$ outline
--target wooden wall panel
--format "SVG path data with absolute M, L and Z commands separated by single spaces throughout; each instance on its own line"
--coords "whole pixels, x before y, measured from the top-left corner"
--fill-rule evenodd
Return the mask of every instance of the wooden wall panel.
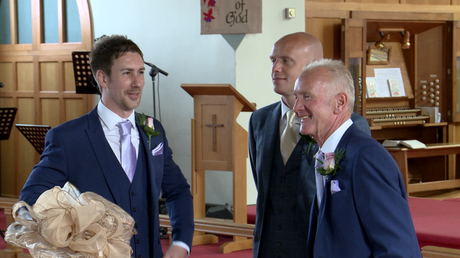
M 13 68 L 13 64 L 9 62 L 4 62 L 6 63 L 0 63 L 0 75 L 1 81 L 4 85 L 4 88 L 0 88 L 1 91 L 13 91 L 14 79 Z
M 344 2 L 344 0 L 313 0 L 310 2 Z
M 76 94 L 75 89 L 71 59 L 71 52 L 78 50 L 89 51 L 93 45 L 90 12 L 88 0 L 73 0 L 77 5 L 81 31 L 81 42 L 65 42 L 65 23 L 67 22 L 62 4 L 66 1 L 60 0 L 51 0 L 58 2 L 58 14 L 59 42 L 51 44 L 43 44 L 43 15 L 45 15 L 42 0 L 27 0 L 31 5 L 31 17 L 21 17 L 27 19 L 32 18 L 32 44 L 18 44 L 17 37 L 19 28 L 17 22 L 22 18 L 17 16 L 16 7 L 18 0 L 9 0 L 11 5 L 10 16 L 12 44 L 6 44 L 0 45 L 0 80 L 5 84 L 5 88 L 0 89 L 0 105 L 5 106 L 6 104 L 18 107 L 16 123 L 35 124 L 48 124 L 54 127 L 66 121 L 88 112 L 94 107 L 94 95 L 82 94 Z M 39 160 L 39 156 L 31 144 L 14 128 L 13 146 L 3 140 L 0 147 L 7 150 L 13 156 L 8 156 L 8 161 L 1 164 L 1 171 L 2 183 L 1 195 L 18 197 L 23 185 L 34 166 Z M 5 80 L 4 75 L 9 76 Z
M 406 4 L 410 4 L 425 5 L 451 5 L 451 0 L 405 0 Z
M 66 99 L 65 102 L 65 114 L 66 120 L 70 120 L 76 118 L 77 118 L 87 113 L 86 107 L 87 105 L 86 103 L 80 100 L 76 99 Z
M 34 68 L 33 63 L 24 63 L 20 62 L 18 63 L 17 64 L 17 89 L 20 91 L 33 91 L 34 89 Z
M 15 191 L 11 192 L 4 192 L 2 188 L 2 193 L 9 193 L 13 194 L 16 191 L 21 189 L 28 177 L 34 165 L 38 163 L 38 154 L 34 148 L 24 136 L 18 132 L 18 147 L 15 158 L 17 161 L 16 165 L 19 176 L 16 178 L 17 182 L 15 182 Z M 18 106 L 17 117 L 16 122 L 22 124 L 35 124 L 35 106 L 34 108 L 35 102 L 33 98 L 18 98 Z
M 75 80 L 73 68 L 73 63 L 71 62 L 63 62 L 64 69 L 64 91 L 71 91 L 75 92 L 76 89 L 75 84 Z
M 363 3 L 370 3 L 387 4 L 400 4 L 400 0 L 346 0 L 346 2 Z
M 40 64 L 39 62 L 40 70 L 40 91 L 58 91 L 59 89 L 59 71 L 58 62 L 41 62 Z
M 60 113 L 61 111 L 60 106 L 59 99 L 55 98 L 57 99 L 41 99 L 42 124 L 45 125 L 50 125 L 51 127 L 55 127 L 60 124 Z
M 337 18 L 336 19 L 310 18 L 306 18 L 306 32 L 310 33 L 314 35 L 319 38 L 323 45 L 324 58 L 340 59 L 340 55 L 341 41 L 340 37 L 341 23 L 341 19 Z

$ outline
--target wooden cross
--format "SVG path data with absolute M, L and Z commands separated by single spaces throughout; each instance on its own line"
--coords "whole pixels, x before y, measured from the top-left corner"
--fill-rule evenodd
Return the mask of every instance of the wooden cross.
M 222 124 L 216 124 L 216 114 L 213 114 L 212 117 L 212 124 L 207 124 L 204 126 L 208 127 L 212 127 L 213 130 L 212 131 L 213 150 L 215 152 L 217 151 L 216 142 L 216 128 L 219 127 L 224 127 L 224 125 Z

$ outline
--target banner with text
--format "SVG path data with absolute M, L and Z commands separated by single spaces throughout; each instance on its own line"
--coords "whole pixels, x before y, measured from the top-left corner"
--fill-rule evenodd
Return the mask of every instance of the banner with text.
M 201 4 L 201 34 L 234 34 L 257 33 L 262 33 L 262 0 L 200 0 Z

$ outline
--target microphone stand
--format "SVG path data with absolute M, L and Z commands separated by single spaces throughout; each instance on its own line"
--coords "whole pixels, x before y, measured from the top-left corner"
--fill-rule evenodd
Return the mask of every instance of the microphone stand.
M 168 76 L 168 73 L 154 65 L 154 64 L 144 61 L 145 64 L 151 67 L 149 74 L 152 78 L 152 82 L 153 100 L 153 117 L 156 118 L 156 103 L 155 82 L 155 78 L 158 73 L 160 73 L 166 76 Z

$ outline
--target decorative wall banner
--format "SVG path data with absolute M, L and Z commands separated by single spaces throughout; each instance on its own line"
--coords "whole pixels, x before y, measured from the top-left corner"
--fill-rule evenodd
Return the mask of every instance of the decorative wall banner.
M 262 0 L 200 0 L 201 4 L 201 34 L 233 34 L 256 33 L 262 33 Z

